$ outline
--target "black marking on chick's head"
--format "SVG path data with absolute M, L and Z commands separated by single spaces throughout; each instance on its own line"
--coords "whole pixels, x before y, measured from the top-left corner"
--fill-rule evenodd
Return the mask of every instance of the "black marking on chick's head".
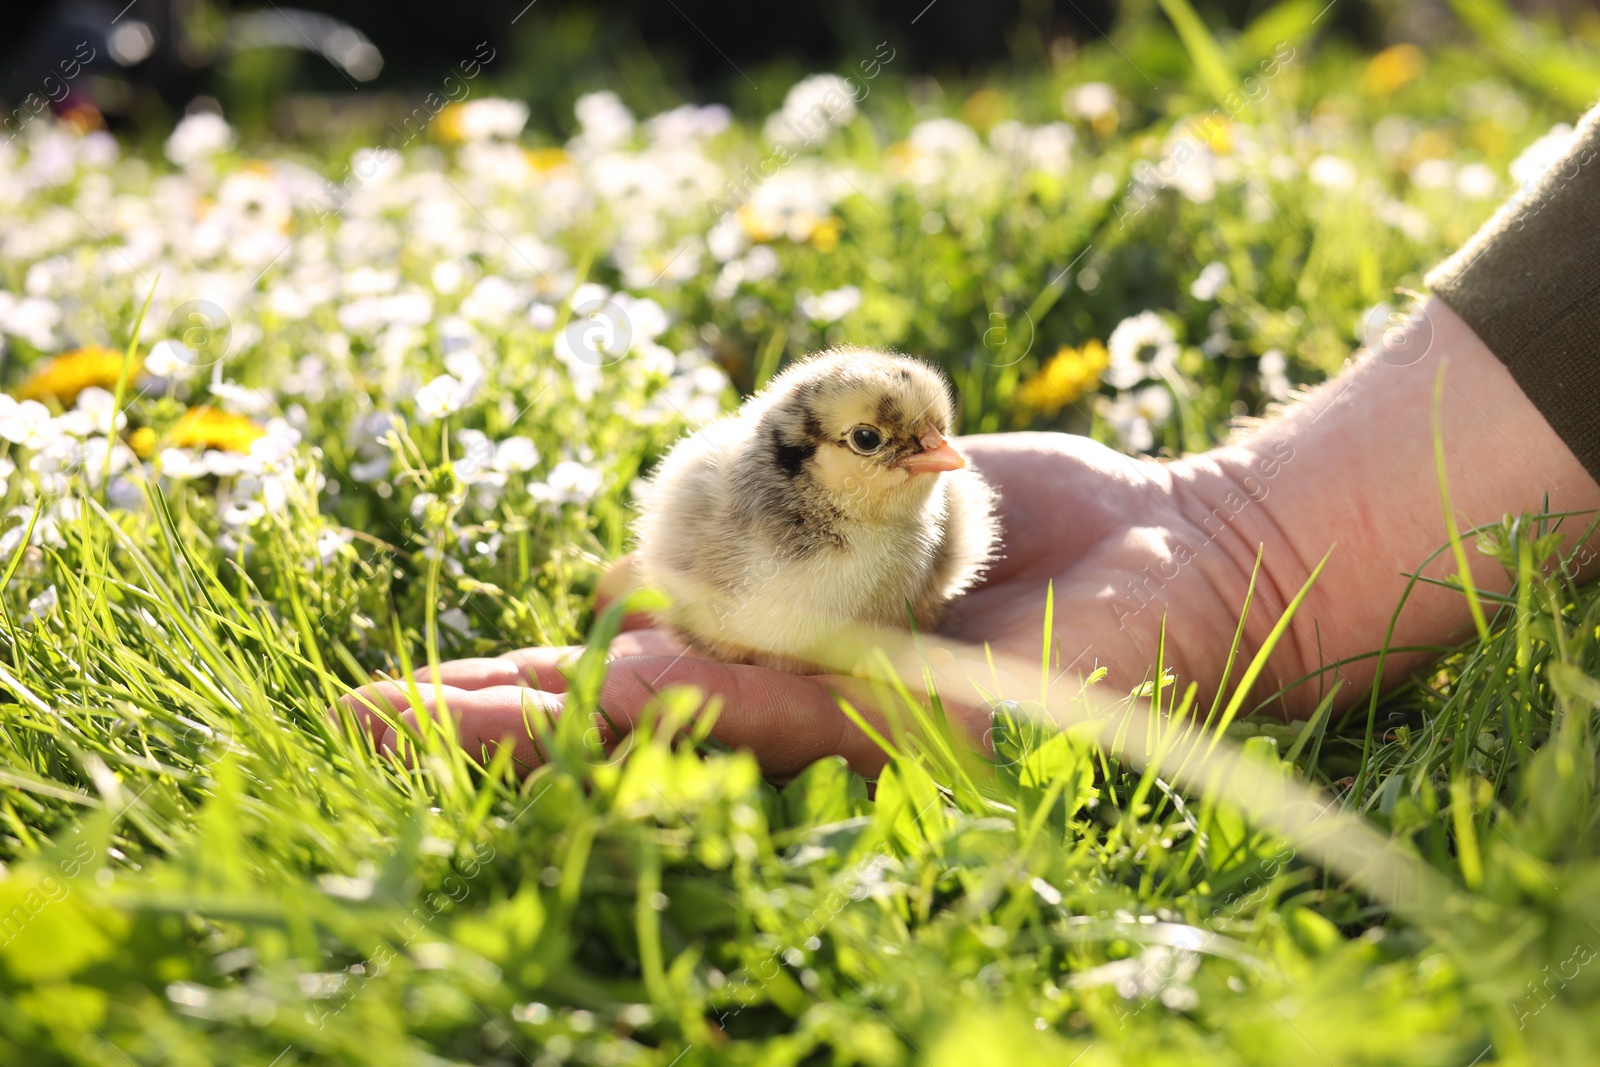
M 905 456 L 922 450 L 921 435 L 928 427 L 947 434 L 950 406 L 947 380 L 937 369 L 909 359 L 868 350 L 840 349 L 820 353 L 781 372 L 772 385 L 779 397 L 768 413 L 767 447 L 763 449 L 789 482 L 804 481 L 817 450 L 828 445 L 853 451 L 880 467 L 891 467 Z M 881 435 L 882 445 L 866 451 L 851 444 L 852 433 L 867 425 Z
M 788 478 L 793 479 L 799 476 L 805 464 L 816 453 L 816 445 L 809 443 L 789 443 L 784 441 L 781 431 L 775 426 L 768 435 L 775 463 Z
M 877 417 L 878 425 L 882 428 L 890 430 L 891 434 L 895 431 L 901 429 L 901 423 L 903 416 L 900 406 L 892 396 L 886 394 L 880 397 L 877 407 Z

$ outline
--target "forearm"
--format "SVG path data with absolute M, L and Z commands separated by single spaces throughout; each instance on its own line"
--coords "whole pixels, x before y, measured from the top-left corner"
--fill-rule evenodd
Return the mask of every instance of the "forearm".
M 1184 461 L 1185 479 L 1199 498 L 1211 500 L 1231 486 L 1249 502 L 1232 517 L 1212 565 L 1248 570 L 1262 545 L 1263 595 L 1246 634 L 1258 642 L 1325 553 L 1332 555 L 1272 662 L 1281 682 L 1304 676 L 1328 663 L 1377 649 L 1412 572 L 1448 539 L 1434 457 L 1435 421 L 1442 438 L 1457 528 L 1465 530 L 1509 514 L 1600 509 L 1600 489 L 1515 383 L 1506 369 L 1452 310 L 1431 300 L 1416 323 L 1293 409 L 1239 442 Z M 1392 646 L 1449 644 L 1469 633 L 1470 615 L 1462 594 L 1419 583 L 1398 619 Z M 1469 544 L 1468 556 L 1478 588 L 1502 590 L 1510 583 L 1501 566 Z M 1348 700 L 1372 681 L 1377 664 L 1370 659 L 1338 668 Z M 1301 686 L 1288 709 L 1304 713 L 1333 677 L 1323 677 L 1321 686 Z M 1422 572 L 1434 578 L 1455 573 L 1456 563 L 1447 552 Z M 1415 653 L 1390 659 L 1391 680 L 1427 657 Z M 1589 521 L 1584 516 L 1565 521 L 1569 549 Z M 1433 394 L 1442 366 L 1445 388 L 1436 413 Z

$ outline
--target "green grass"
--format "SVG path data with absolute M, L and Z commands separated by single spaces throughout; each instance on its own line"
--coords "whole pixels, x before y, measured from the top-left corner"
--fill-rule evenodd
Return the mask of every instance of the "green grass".
M 672 316 L 661 343 L 708 353 L 663 371 L 602 374 L 593 393 L 553 353 L 555 329 L 487 315 L 473 321 L 495 370 L 459 413 L 432 422 L 416 417 L 416 389 L 444 370 L 462 294 L 442 287 L 430 322 L 389 342 L 339 322 L 350 295 L 315 298 L 301 314 L 268 298 L 279 283 L 314 290 L 322 238 L 335 280 L 374 266 L 426 287 L 442 254 L 381 186 L 322 230 L 302 203 L 287 224 L 296 249 L 279 265 L 175 248 L 187 231 L 167 220 L 162 257 L 122 267 L 108 194 L 155 204 L 167 164 L 130 158 L 32 184 L 9 219 L 0 288 L 54 299 L 64 316 L 53 346 L 11 335 L 11 361 L 31 366 L 73 340 L 147 350 L 210 269 L 260 275 L 226 308 L 236 339 L 224 371 L 305 436 L 267 476 L 282 496 L 249 522 L 222 521 L 255 491 L 246 475 L 96 477 L 104 436 L 61 477 L 11 444 L 0 665 L 0 1062 L 21 1064 L 935 1064 L 1537 1064 L 1586 1062 L 1599 1037 L 1600 857 L 1593 710 L 1600 697 L 1600 599 L 1560 560 L 1589 516 L 1525 517 L 1463 536 L 1516 577 L 1509 596 L 1479 592 L 1486 635 L 1343 721 L 1258 722 L 1242 690 L 1200 707 L 1182 683 L 1159 689 L 1160 716 L 1124 699 L 1059 732 L 1019 713 L 987 760 L 939 738 L 904 742 L 875 786 L 826 760 L 779 787 L 748 756 L 710 743 L 691 694 L 668 691 L 622 757 L 595 750 L 583 735 L 614 619 L 591 619 L 595 577 L 625 547 L 630 483 L 682 429 L 688 376 L 718 365 L 746 388 L 784 359 L 841 339 L 929 354 L 951 369 L 969 431 L 1032 426 L 1117 435 L 1088 398 L 1046 418 L 1015 403 L 1016 388 L 1060 347 L 1105 338 L 1123 318 L 1156 308 L 1176 331 L 1175 417 L 1155 430 L 1154 450 L 1201 449 L 1272 400 L 1259 357 L 1279 347 L 1297 383 L 1334 373 L 1359 339 L 1356 321 L 1464 239 L 1497 202 L 1410 179 L 1422 158 L 1486 165 L 1506 192 L 1509 160 L 1574 106 L 1516 69 L 1489 76 L 1477 48 L 1435 49 L 1423 76 L 1388 95 L 1359 88 L 1367 58 L 1314 42 L 1309 15 L 1288 4 L 1253 34 L 1201 45 L 1173 2 L 1205 78 L 1169 31 L 1136 25 L 1057 68 L 985 86 L 901 81 L 890 66 L 857 119 L 818 154 L 859 186 L 832 204 L 839 245 L 773 239 L 780 273 L 719 297 L 716 262 L 635 290 Z M 476 767 L 440 724 L 424 729 L 412 764 L 383 757 L 327 705 L 376 670 L 425 679 L 428 662 L 594 636 L 573 671 L 571 712 L 542 739 L 549 763 L 523 779 L 503 761 Z M 537 286 L 503 232 L 531 233 L 560 254 L 548 271 L 619 287 L 631 203 L 605 201 L 553 221 L 542 197 L 471 170 L 462 150 L 425 147 L 406 166 L 455 209 L 469 269 Z M 1064 89 L 1098 77 L 1124 96 L 1115 130 L 1078 120 L 1071 168 L 962 184 L 983 168 L 943 164 L 925 188 L 900 175 L 900 140 L 931 113 L 1056 121 Z M 1221 175 L 1212 201 L 1129 188 L 1130 169 L 1287 37 L 1297 51 L 1233 129 L 1251 183 Z M 131 424 L 166 433 L 187 405 L 248 405 L 206 372 L 184 381 L 115 383 Z M 491 492 L 462 480 L 463 430 L 530 436 L 542 459 Z M 195 186 L 210 197 L 251 158 L 313 160 L 310 147 L 256 145 L 224 153 Z M 753 114 L 704 150 L 723 174 L 762 156 Z M 798 291 L 860 286 L 861 307 L 829 326 L 798 311 Z M 562 503 L 544 489 L 564 456 L 601 474 L 593 499 Z M 652 255 L 716 221 L 695 203 L 662 216 Z M 1364 188 L 1326 190 L 1305 177 L 1319 154 L 1347 158 Z M 1398 152 L 1374 147 L 1373 130 L 1390 115 L 1412 123 Z M 1213 299 L 1188 290 L 1214 260 L 1230 275 Z M 353 430 L 380 413 L 399 416 L 384 445 Z M 935 711 L 890 700 L 903 719 L 932 723 Z M 381 476 L 351 471 L 387 455 Z

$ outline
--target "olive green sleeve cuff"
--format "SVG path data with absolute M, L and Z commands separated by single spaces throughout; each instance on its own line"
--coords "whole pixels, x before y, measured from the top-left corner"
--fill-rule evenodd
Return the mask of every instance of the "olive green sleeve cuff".
M 1508 368 L 1518 385 L 1594 478 L 1600 482 L 1600 111 L 1597 107 L 1580 122 L 1569 148 L 1532 186 L 1510 199 L 1459 251 L 1427 275 L 1428 288 L 1462 318 Z

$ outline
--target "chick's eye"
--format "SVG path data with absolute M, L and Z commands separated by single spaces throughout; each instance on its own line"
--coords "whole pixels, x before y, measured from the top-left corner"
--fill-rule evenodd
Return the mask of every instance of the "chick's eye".
M 860 453 L 867 454 L 875 452 L 882 446 L 883 440 L 881 433 L 875 428 L 868 426 L 860 426 L 851 431 L 850 441 L 853 448 Z

